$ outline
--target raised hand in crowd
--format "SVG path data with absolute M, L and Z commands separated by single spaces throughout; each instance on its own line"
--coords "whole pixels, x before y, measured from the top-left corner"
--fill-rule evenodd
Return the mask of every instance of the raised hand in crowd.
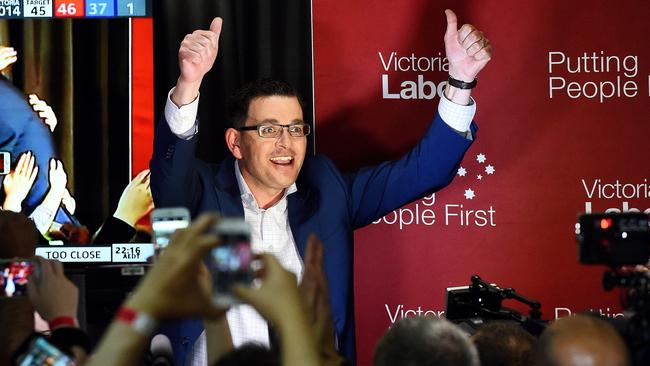
M 252 288 L 241 285 L 235 285 L 232 290 L 239 298 L 253 306 L 265 319 L 275 326 L 279 333 L 281 344 L 282 365 L 286 366 L 295 365 L 307 366 L 320 364 L 318 352 L 308 317 L 299 292 L 295 275 L 284 269 L 273 255 L 263 253 L 260 257 L 263 262 L 261 273 L 262 286 L 258 288 Z
M 48 196 L 52 195 L 52 197 L 56 202 L 56 206 L 58 207 L 65 193 L 67 184 L 67 174 L 64 169 L 63 162 L 57 159 L 51 158 L 49 164 L 49 173 L 48 177 L 50 185 Z M 46 195 L 46 200 L 48 198 Z
M 170 244 L 151 270 L 139 284 L 131 297 L 124 303 L 121 311 L 133 314 L 140 318 L 148 319 L 149 323 L 167 319 L 178 319 L 192 317 L 217 318 L 224 315 L 224 310 L 216 307 L 212 301 L 212 288 L 211 277 L 203 261 L 203 257 L 220 242 L 215 235 L 205 235 L 206 230 L 218 220 L 214 215 L 205 214 L 197 218 L 192 225 L 185 229 L 179 230 L 173 235 Z M 114 321 L 91 357 L 88 365 L 139 365 L 154 327 L 147 330 L 131 326 L 121 319 Z
M 36 94 L 29 94 L 29 103 L 34 111 L 35 111 L 52 132 L 54 132 L 56 126 L 58 122 L 57 118 L 51 106 L 48 105 L 45 100 L 40 99 Z
M 446 56 L 449 62 L 449 76 L 457 80 L 468 83 L 474 81 L 477 76 L 490 60 L 493 52 L 491 44 L 482 31 L 476 29 L 473 25 L 465 24 L 458 30 L 458 22 L 456 14 L 451 10 L 447 9 L 445 12 L 447 20 L 447 26 L 444 38 Z M 470 101 L 469 97 L 471 93 L 469 89 L 463 90 L 447 85 L 445 91 L 445 95 L 451 100 L 459 104 L 467 105 Z
M 6 47 L 0 46 L 0 71 L 4 70 L 6 68 L 17 61 L 17 51 L 12 47 Z
M 0 365 L 10 365 L 11 355 L 18 349 L 21 344 L 34 330 L 34 309 L 27 296 L 15 296 L 10 299 L 0 299 Z M 38 233 L 32 221 L 22 214 L 10 211 L 0 210 L 0 258 L 4 259 L 19 258 L 27 258 L 33 256 L 38 237 Z M 4 291 L 4 286 L 0 286 L 0 291 Z
M 137 233 L 136 227 L 136 223 L 153 209 L 154 205 L 150 188 L 150 175 L 149 170 L 143 170 L 127 185 L 122 194 L 118 203 L 118 207 L 112 216 L 106 219 L 99 229 L 94 233 L 92 242 L 97 243 L 104 243 L 127 242 L 131 241 Z
M 66 347 L 71 351 L 78 363 L 83 363 L 87 355 L 88 347 L 87 336 L 79 328 L 77 317 L 79 298 L 79 292 L 77 288 L 64 274 L 63 265 L 59 262 L 38 257 L 33 258 L 38 263 L 39 273 L 33 273 L 27 285 L 28 296 L 37 313 L 47 322 L 52 333 L 51 338 L 58 344 Z M 75 336 L 69 336 L 74 332 Z
M 129 224 L 130 226 L 135 227 L 136 223 L 153 209 L 154 205 L 150 188 L 150 171 L 147 169 L 140 172 L 127 186 L 124 190 L 121 196 L 116 210 L 113 216 Z
M 52 158 L 49 163 L 48 179 L 50 184 L 49 190 L 41 204 L 37 206 L 30 216 L 36 225 L 37 229 L 43 234 L 47 234 L 60 206 L 66 191 L 67 179 L 67 175 L 64 168 L 63 163 L 59 160 Z
M 323 245 L 316 235 L 312 234 L 308 239 L 304 260 L 304 273 L 299 288 L 307 312 L 308 318 L 311 322 L 312 331 L 320 356 L 321 364 L 335 366 L 341 365 L 345 360 L 338 352 L 336 348 L 334 323 L 330 305 L 328 285 L 325 274 L 323 270 Z
M 213 19 L 211 24 L 209 30 L 197 30 L 185 37 L 181 44 L 179 51 L 179 64 L 181 72 L 175 89 L 171 96 L 171 100 L 179 107 L 191 102 L 198 96 L 199 90 L 203 77 L 213 66 L 218 53 L 218 44 L 222 26 L 222 19 L 218 17 Z
M 10 210 L 16 212 L 22 212 L 22 203 L 29 193 L 38 174 L 38 167 L 35 163 L 35 156 L 29 151 L 20 155 L 15 168 L 11 173 L 4 177 L 3 186 L 6 197 L 2 207 L 5 210 Z
M 63 266 L 60 262 L 46 259 L 39 257 L 35 257 L 35 261 L 38 262 L 40 269 L 40 274 L 32 274 L 33 278 L 27 283 L 28 295 L 35 309 L 43 319 L 49 323 L 53 320 L 59 317 L 64 317 L 76 319 L 77 315 L 79 295 L 76 286 L 63 274 Z

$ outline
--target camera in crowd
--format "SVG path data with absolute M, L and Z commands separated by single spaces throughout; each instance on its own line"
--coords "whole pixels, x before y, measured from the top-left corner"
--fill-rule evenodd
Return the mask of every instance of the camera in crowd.
M 37 263 L 29 259 L 24 259 L 16 258 L 10 260 L 0 259 L 0 289 L 3 289 L 0 293 L 0 299 L 18 296 L 22 296 L 26 295 L 27 289 L 27 284 L 31 275 L 33 274 L 37 281 L 40 275 L 40 270 Z
M 627 265 L 647 264 L 650 258 L 650 216 L 642 213 L 624 213 L 620 214 L 587 214 L 580 216 L 575 228 L 579 247 L 579 261 L 584 264 L 603 264 L 612 268 L 616 268 Z
M 205 258 L 205 262 L 213 277 L 214 289 L 214 300 L 217 305 L 226 308 L 240 301 L 232 294 L 231 289 L 234 284 L 243 284 L 248 285 L 253 282 L 255 275 L 255 265 L 251 248 L 251 228 L 242 218 L 222 218 L 209 232 L 213 235 L 219 237 L 222 244 L 211 251 L 210 255 Z M 190 211 L 186 208 L 179 207 L 175 208 L 155 209 L 152 214 L 152 226 L 154 233 L 154 241 L 157 253 L 161 251 L 168 245 L 172 235 L 178 229 L 187 227 L 190 222 Z
M 547 321 L 541 320 L 541 305 L 538 301 L 529 299 L 519 294 L 512 288 L 503 289 L 496 285 L 486 282 L 477 275 L 471 275 L 471 284 L 467 286 L 447 288 L 446 297 L 446 307 L 445 314 L 447 319 L 457 324 L 462 328 L 471 333 L 481 325 L 487 322 L 496 321 L 512 322 L 521 326 L 532 335 L 539 336 L 546 327 Z M 528 317 L 515 310 L 503 306 L 503 301 L 509 299 L 513 300 L 526 305 L 530 308 Z
M 611 268 L 605 272 L 603 278 L 603 288 L 608 291 L 617 288 L 624 289 L 623 304 L 628 321 L 623 333 L 634 349 L 646 348 L 650 343 L 650 276 L 647 267 L 650 257 L 650 215 L 642 213 L 629 212 L 625 213 L 587 214 L 580 216 L 576 225 L 576 232 L 580 262 L 584 264 L 599 264 L 606 265 Z

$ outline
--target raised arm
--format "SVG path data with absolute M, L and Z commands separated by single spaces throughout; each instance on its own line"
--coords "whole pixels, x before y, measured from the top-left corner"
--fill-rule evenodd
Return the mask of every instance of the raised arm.
M 475 78 L 490 60 L 492 53 L 492 47 L 483 33 L 471 25 L 466 24 L 457 29 L 457 18 L 453 11 L 446 9 L 447 27 L 444 38 L 447 58 L 449 62 L 449 73 L 450 81 L 441 100 L 436 116 L 425 134 L 418 144 L 399 160 L 392 162 L 386 162 L 374 167 L 363 169 L 354 175 L 348 176 L 347 187 L 351 194 L 350 211 L 355 228 L 364 226 L 386 214 L 420 197 L 443 188 L 452 180 L 465 152 L 472 143 L 476 130 L 476 126 L 470 126 L 475 107 L 470 97 Z M 455 88 L 451 82 L 460 86 Z
M 150 166 L 151 172 L 151 189 L 156 207 L 183 206 L 188 207 L 193 212 L 202 190 L 198 177 L 195 157 L 196 139 L 193 138 L 198 131 L 196 119 L 198 104 L 199 89 L 204 76 L 212 67 L 216 59 L 222 23 L 222 18 L 215 18 L 212 22 L 209 30 L 197 30 L 185 37 L 180 46 L 178 52 L 180 73 L 177 83 L 170 93 L 165 108 L 164 117 L 158 125 L 154 140 L 154 152 Z

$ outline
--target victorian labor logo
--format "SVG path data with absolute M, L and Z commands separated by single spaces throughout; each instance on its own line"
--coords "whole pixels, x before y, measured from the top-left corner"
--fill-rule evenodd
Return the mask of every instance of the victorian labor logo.
M 401 231 L 413 226 L 432 226 L 439 222 L 445 226 L 488 228 L 496 226 L 496 210 L 493 205 L 483 206 L 477 206 L 478 202 L 472 201 L 480 196 L 480 188 L 487 181 L 491 180 L 497 171 L 495 167 L 484 153 L 480 153 L 458 168 L 456 173 L 457 177 L 453 184 L 462 187 L 464 198 L 450 201 L 443 199 L 443 203 L 436 201 L 436 192 L 431 194 L 412 204 L 393 211 L 372 223 L 377 224 L 396 225 Z

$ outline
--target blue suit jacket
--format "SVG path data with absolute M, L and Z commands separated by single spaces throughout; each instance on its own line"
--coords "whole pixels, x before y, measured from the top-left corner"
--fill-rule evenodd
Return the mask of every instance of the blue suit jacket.
M 52 135 L 47 127 L 40 119 L 27 102 L 23 93 L 17 89 L 7 80 L 0 76 L 0 151 L 7 151 L 11 153 L 12 167 L 23 152 L 32 151 L 39 169 L 37 177 L 31 190 L 24 203 L 26 213 L 29 214 L 42 200 L 49 188 L 48 175 L 50 158 L 55 156 L 55 151 L 53 145 Z M 4 191 L 1 192 L 0 198 L 4 198 Z
M 353 231 L 412 201 L 444 187 L 452 180 L 465 152 L 473 142 L 459 134 L 436 116 L 422 140 L 401 159 L 362 169 L 352 174 L 342 174 L 328 158 L 320 155 L 306 157 L 297 181 L 298 191 L 288 196 L 288 213 L 291 230 L 300 255 L 304 256 L 308 235 L 315 232 L 324 244 L 324 268 L 328 280 L 332 310 L 340 350 L 345 357 L 354 362 L 355 356 L 353 289 Z M 151 161 L 151 187 L 156 207 L 184 206 L 189 208 L 193 216 L 204 211 L 218 211 L 224 216 L 243 216 L 244 212 L 234 170 L 235 159 L 231 156 L 218 165 L 204 163 L 194 157 L 196 138 L 185 140 L 177 138 L 169 129 L 167 121 L 159 122 L 155 137 L 153 157 Z M 186 353 L 202 330 L 200 321 L 185 321 L 164 329 L 174 344 L 177 360 L 183 361 Z M 472 131 L 477 131 L 473 124 Z

